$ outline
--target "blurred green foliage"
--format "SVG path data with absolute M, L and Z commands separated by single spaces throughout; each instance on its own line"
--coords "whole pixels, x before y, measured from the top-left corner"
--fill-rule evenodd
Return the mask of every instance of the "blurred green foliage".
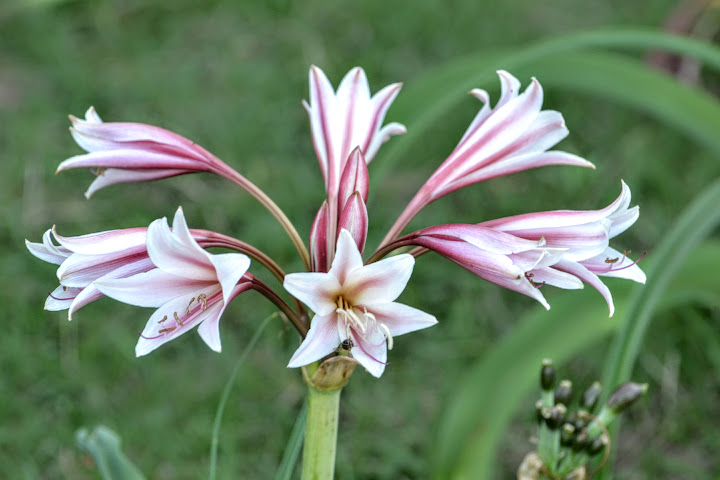
M 267 191 L 306 235 L 324 193 L 300 99 L 307 97 L 307 66 L 319 64 L 335 84 L 354 64 L 365 67 L 373 89 L 402 80 L 410 92 L 416 79 L 446 62 L 469 55 L 491 57 L 510 46 L 533 45 L 545 36 L 612 24 L 658 26 L 667 17 L 672 1 L 580 2 L 572 0 L 438 3 L 430 0 L 339 2 L 273 0 L 266 2 L 97 0 L 6 3 L 0 9 L 0 139 L 3 173 L 0 177 L 0 290 L 6 312 L 0 346 L 0 476 L 4 478 L 97 478 L 94 469 L 72 443 L 77 427 L 105 423 L 122 436 L 124 451 L 150 479 L 203 478 L 207 473 L 213 418 L 221 392 L 249 338 L 273 309 L 257 294 L 240 297 L 222 318 L 223 353 L 217 356 L 192 333 L 144 358 L 134 359 L 133 346 L 150 312 L 104 300 L 83 308 L 71 324 L 64 313 L 42 311 L 45 294 L 56 286 L 53 267 L 31 257 L 24 249 L 24 237 L 36 241 L 53 223 L 65 235 L 144 225 L 183 206 L 191 226 L 217 230 L 261 246 L 289 271 L 301 268 L 291 245 L 270 216 L 248 196 L 220 179 L 199 175 L 106 189 L 87 202 L 82 195 L 92 176 L 79 170 L 54 177 L 58 162 L 80 152 L 68 134 L 66 114 L 80 115 L 92 104 L 104 119 L 147 122 L 171 129 L 205 146 Z M 359 371 L 342 395 L 337 478 L 426 479 L 438 421 L 470 366 L 515 329 L 525 312 L 540 309 L 531 300 L 489 284 L 430 254 L 419 261 L 403 301 L 435 314 L 442 321 L 437 327 L 402 338 L 392 353 L 392 364 L 380 382 Z M 651 251 L 687 202 L 720 172 L 717 154 L 641 112 L 558 86 L 547 86 L 545 106 L 563 112 L 572 135 L 560 145 L 595 162 L 598 171 L 552 167 L 487 182 L 445 198 L 426 209 L 411 226 L 477 221 L 534 210 L 602 207 L 618 195 L 620 177 L 629 184 L 642 213 L 638 224 L 614 242 L 619 248 Z M 715 478 L 720 471 L 717 397 L 720 326 L 716 309 L 688 306 L 671 309 L 654 320 L 632 377 L 652 384 L 653 395 L 635 412 L 619 444 L 619 477 Z M 305 394 L 299 372 L 284 368 L 297 343 L 296 333 L 278 321 L 270 325 L 243 367 L 225 412 L 220 437 L 218 478 L 270 478 L 276 471 Z M 377 243 L 414 191 L 457 142 L 479 105 L 461 90 L 445 92 L 462 100 L 384 169 L 382 149 L 369 171 L 383 174 L 371 190 L 369 247 Z M 495 467 L 497 478 L 508 478 L 530 445 L 532 397 L 527 398 L 527 410 L 507 432 Z M 590 344 L 567 364 L 574 378 L 598 377 L 608 344 Z M 574 292 L 546 290 L 550 304 Z M 496 78 L 478 86 L 497 94 Z M 413 122 L 391 109 L 390 121 Z M 603 307 L 597 293 L 586 300 Z

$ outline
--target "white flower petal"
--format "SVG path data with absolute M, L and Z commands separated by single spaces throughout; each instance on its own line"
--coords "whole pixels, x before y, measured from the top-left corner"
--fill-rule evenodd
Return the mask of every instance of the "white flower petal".
M 368 312 L 372 313 L 376 318 L 377 321 L 386 325 L 393 336 L 397 336 L 414 331 L 430 327 L 438 323 L 437 319 L 434 316 L 420 310 L 401 303 L 393 302 L 386 304 L 373 306 L 368 308 Z
M 313 311 L 318 315 L 327 315 L 334 311 L 337 307 L 336 300 L 341 288 L 335 276 L 326 273 L 310 272 L 303 272 L 289 274 L 285 276 L 283 284 L 284 288 L 292 295 L 304 303 Z
M 384 333 L 378 331 L 364 337 L 357 335 L 352 336 L 354 346 L 351 350 L 352 356 L 374 377 L 379 378 L 384 372 L 387 362 L 387 347 Z
M 343 229 L 338 236 L 336 252 L 330 269 L 328 273 L 336 278 L 340 284 L 344 284 L 349 273 L 363 266 L 363 261 L 357 246 L 351 234 L 347 230 Z
M 322 358 L 331 353 L 338 347 L 341 342 L 337 326 L 337 316 L 334 312 L 328 315 L 316 315 L 312 320 L 310 329 L 302 343 L 289 362 L 288 368 L 297 368 L 311 363 Z
M 121 302 L 142 307 L 159 307 L 179 297 L 192 295 L 196 296 L 201 293 L 206 293 L 208 289 L 219 291 L 221 286 L 216 282 L 204 282 L 177 276 L 158 269 L 125 278 L 116 279 L 104 278 L 94 281 L 95 286 L 104 294 Z
M 411 276 L 414 265 L 414 256 L 407 254 L 400 254 L 352 271 L 348 276 L 342 289 L 342 293 L 351 304 L 371 306 L 393 302 L 404 290 Z
M 168 273 L 189 279 L 208 281 L 217 281 L 217 275 L 215 268 L 210 260 L 210 254 L 205 251 L 193 240 L 189 244 L 187 236 L 181 231 L 187 228 L 180 209 L 180 222 L 176 214 L 176 227 L 182 233 L 176 234 L 170 230 L 166 218 L 156 220 L 148 227 L 147 238 L 147 251 L 154 264 L 160 269 Z
M 247 271 L 250 265 L 250 258 L 243 254 L 235 253 L 212 255 L 210 259 L 215 267 L 217 274 L 218 280 L 222 288 L 224 300 L 225 303 L 229 303 L 234 287 Z

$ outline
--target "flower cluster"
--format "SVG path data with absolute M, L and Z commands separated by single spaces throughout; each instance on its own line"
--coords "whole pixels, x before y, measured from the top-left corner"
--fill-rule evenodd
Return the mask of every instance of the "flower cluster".
M 200 336 L 213 350 L 220 351 L 219 319 L 230 302 L 241 293 L 253 289 L 274 303 L 297 329 L 303 341 L 288 365 L 296 368 L 336 355 L 349 356 L 378 378 L 387 366 L 387 353 L 399 335 L 435 325 L 436 317 L 396 301 L 410 280 L 416 257 L 432 250 L 486 280 L 531 297 L 550 309 L 539 287 L 546 285 L 575 290 L 587 283 L 601 292 L 613 314 L 612 296 L 599 276 L 616 276 L 644 283 L 644 274 L 632 259 L 610 247 L 608 241 L 631 226 L 638 217 L 638 207 L 630 207 L 630 190 L 624 182 L 619 198 L 604 209 L 589 211 L 553 211 L 526 214 L 479 223 L 435 225 L 402 235 L 412 218 L 428 204 L 458 189 L 500 176 L 547 165 L 569 165 L 594 168 L 586 159 L 550 149 L 568 134 L 561 113 L 542 109 L 543 89 L 536 79 L 521 93 L 519 81 L 507 72 L 498 72 L 502 89 L 499 101 L 492 107 L 488 93 L 477 88 L 470 93 L 484 103 L 455 149 L 419 189 L 375 251 L 363 261 L 368 230 L 369 165 L 389 138 L 407 131 L 398 123 L 384 124 L 385 116 L 402 85 L 393 83 L 372 96 L 364 70 L 355 67 L 342 80 L 336 92 L 320 68 L 310 68 L 310 101 L 303 103 L 309 117 L 313 143 L 324 182 L 325 197 L 312 224 L 307 246 L 283 211 L 253 183 L 196 143 L 159 127 L 134 123 L 104 123 L 91 107 L 83 120 L 71 116 L 73 138 L 87 153 L 62 161 L 57 171 L 86 167 L 97 176 L 86 196 L 112 184 L 153 180 L 204 171 L 222 176 L 249 192 L 282 224 L 308 271 L 288 274 L 259 248 L 214 231 L 188 229 L 182 209 L 178 209 L 171 228 L 165 218 L 153 221 L 149 227 L 104 232 L 75 237 L 62 237 L 53 229 L 45 233 L 42 243 L 26 243 L 32 255 L 58 266 L 60 285 L 46 300 L 46 310 L 68 310 L 70 318 L 81 307 L 104 296 L 133 305 L 156 308 L 139 339 L 135 352 L 141 356 L 197 326 Z M 251 263 L 269 269 L 292 297 L 292 302 L 250 273 Z M 207 252 L 209 247 L 222 247 L 235 252 L 222 254 Z M 410 253 L 387 255 L 410 246 Z M 311 319 L 302 303 L 315 313 Z

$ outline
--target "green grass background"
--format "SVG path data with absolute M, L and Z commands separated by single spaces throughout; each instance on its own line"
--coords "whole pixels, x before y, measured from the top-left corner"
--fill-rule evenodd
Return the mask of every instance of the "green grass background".
M 27 254 L 23 239 L 37 241 L 52 224 L 66 235 L 145 225 L 182 205 L 191 226 L 234 235 L 271 253 L 288 272 L 302 268 L 285 234 L 253 199 L 222 179 L 201 175 L 109 188 L 88 201 L 82 195 L 93 177 L 83 170 L 53 175 L 59 161 L 81 152 L 68 133 L 67 113 L 79 116 L 92 104 L 105 120 L 146 122 L 169 128 L 203 145 L 260 186 L 285 210 L 305 238 L 324 193 L 300 99 L 307 98 L 307 67 L 322 66 L 334 84 L 355 64 L 366 68 L 373 92 L 393 81 L 411 82 L 447 61 L 510 46 L 530 45 L 547 36 L 607 25 L 659 26 L 675 3 L 657 0 L 586 2 L 567 0 L 490 2 L 413 0 L 352 2 L 99 0 L 95 1 L 3 3 L 0 7 L 0 294 L 4 311 L 0 346 L 0 478 L 97 478 L 86 457 L 74 447 L 74 430 L 104 422 L 122 435 L 127 453 L 151 479 L 203 478 L 207 473 L 212 422 L 219 397 L 236 359 L 263 318 L 274 310 L 255 293 L 240 296 L 222 318 L 223 354 L 212 353 L 193 332 L 141 359 L 134 358 L 134 344 L 151 311 L 122 305 L 105 299 L 82 309 L 71 324 L 64 313 L 42 311 L 45 294 L 56 286 L 54 268 Z M 525 297 L 500 290 L 434 255 L 419 259 L 412 281 L 400 300 L 437 315 L 440 325 L 397 340 L 386 374 L 379 381 L 359 370 L 342 395 L 337 478 L 426 479 L 436 422 L 467 366 L 512 330 L 521 311 L 542 308 Z M 554 89 L 546 91 L 545 107 L 562 111 L 572 134 L 560 147 L 594 161 L 598 171 L 552 167 L 494 180 L 452 195 L 427 208 L 411 226 L 478 221 L 535 210 L 603 207 L 619 195 L 621 177 L 630 185 L 642 214 L 636 225 L 612 244 L 619 249 L 652 250 L 683 206 L 720 171 L 717 157 L 676 132 L 624 107 Z M 652 383 L 651 397 L 635 408 L 619 442 L 618 478 L 715 478 L 720 472 L 718 423 L 720 383 L 712 362 L 720 360 L 718 311 L 687 308 L 665 314 L 652 325 L 634 377 Z M 295 331 L 278 321 L 269 327 L 243 369 L 227 408 L 220 439 L 219 478 L 267 478 L 273 476 L 305 393 L 298 371 L 284 368 L 298 341 Z M 409 198 L 454 146 L 479 106 L 469 96 L 461 108 L 448 113 L 431 133 L 373 183 L 371 191 L 369 249 L 377 243 Z M 505 437 L 497 478 L 509 478 L 530 444 L 532 397 Z M 600 343 L 559 368 L 583 386 L 599 376 L 608 343 Z M 573 292 L 545 290 L 549 301 Z M 497 94 L 498 84 L 479 86 Z M 382 148 L 370 170 L 383 161 Z

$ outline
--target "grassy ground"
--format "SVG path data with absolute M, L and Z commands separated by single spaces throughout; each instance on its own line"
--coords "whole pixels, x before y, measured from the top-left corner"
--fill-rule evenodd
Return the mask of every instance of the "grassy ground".
M 37 241 L 53 223 L 66 235 L 144 225 L 183 206 L 191 226 L 214 229 L 261 245 L 291 271 L 301 268 L 282 232 L 255 202 L 220 179 L 193 175 L 156 183 L 109 188 L 87 202 L 82 195 L 92 176 L 78 170 L 55 177 L 52 172 L 60 161 L 79 152 L 67 132 L 67 113 L 80 115 L 92 104 L 106 120 L 138 121 L 165 126 L 202 144 L 266 190 L 307 235 L 312 217 L 322 200 L 322 187 L 300 98 L 306 98 L 308 65 L 321 65 L 334 83 L 356 63 L 366 68 L 373 90 L 394 81 L 411 82 L 429 69 L 462 55 L 533 42 L 548 35 L 611 24 L 659 26 L 673 2 L 650 0 L 631 2 L 577 2 L 572 0 L 440 3 L 427 0 L 348 2 L 224 2 L 98 1 L 25 8 L 0 7 L 0 249 L 0 293 L 5 312 L 0 349 L 0 474 L 4 478 L 97 478 L 74 447 L 73 431 L 103 422 L 121 433 L 129 454 L 151 479 L 203 478 L 207 470 L 211 425 L 219 396 L 237 357 L 259 322 L 273 311 L 257 294 L 238 299 L 222 319 L 224 354 L 214 354 L 192 333 L 145 358 L 135 359 L 132 347 L 150 312 L 104 300 L 84 308 L 70 324 L 63 313 L 42 311 L 45 293 L 55 287 L 54 268 L 32 258 L 23 248 L 24 237 Z M 424 478 L 435 420 L 467 364 L 512 328 L 517 312 L 539 307 L 524 297 L 500 291 L 446 261 L 428 256 L 420 261 L 404 301 L 435 314 L 442 324 L 398 341 L 389 369 L 380 382 L 359 371 L 344 393 L 337 478 Z M 686 139 L 640 115 L 594 99 L 549 90 L 545 104 L 564 113 L 572 133 L 562 146 L 597 163 L 597 172 L 547 169 L 501 179 L 458 193 L 426 209 L 416 225 L 487 219 L 526 211 L 557 208 L 597 208 L 617 197 L 620 177 L 630 184 L 643 213 L 636 226 L 619 240 L 619 248 L 651 249 L 683 206 L 719 170 L 716 159 Z M 716 370 L 709 367 L 719 334 L 717 311 L 685 310 L 664 315 L 655 325 L 636 371 L 636 378 L 652 382 L 654 394 L 626 431 L 619 468 L 621 478 L 713 478 L 720 472 Z M 279 322 L 269 328 L 240 375 L 222 427 L 220 478 L 267 478 L 273 475 L 305 391 L 298 373 L 284 368 L 297 342 L 295 333 Z M 456 142 L 477 107 L 469 100 L 419 150 L 372 186 L 370 246 L 375 244 L 421 182 Z M 529 447 L 526 421 L 509 432 L 501 463 L 507 477 Z M 579 378 L 597 377 L 606 347 L 599 345 L 565 367 Z M 687 317 L 700 315 L 702 332 L 685 328 Z

